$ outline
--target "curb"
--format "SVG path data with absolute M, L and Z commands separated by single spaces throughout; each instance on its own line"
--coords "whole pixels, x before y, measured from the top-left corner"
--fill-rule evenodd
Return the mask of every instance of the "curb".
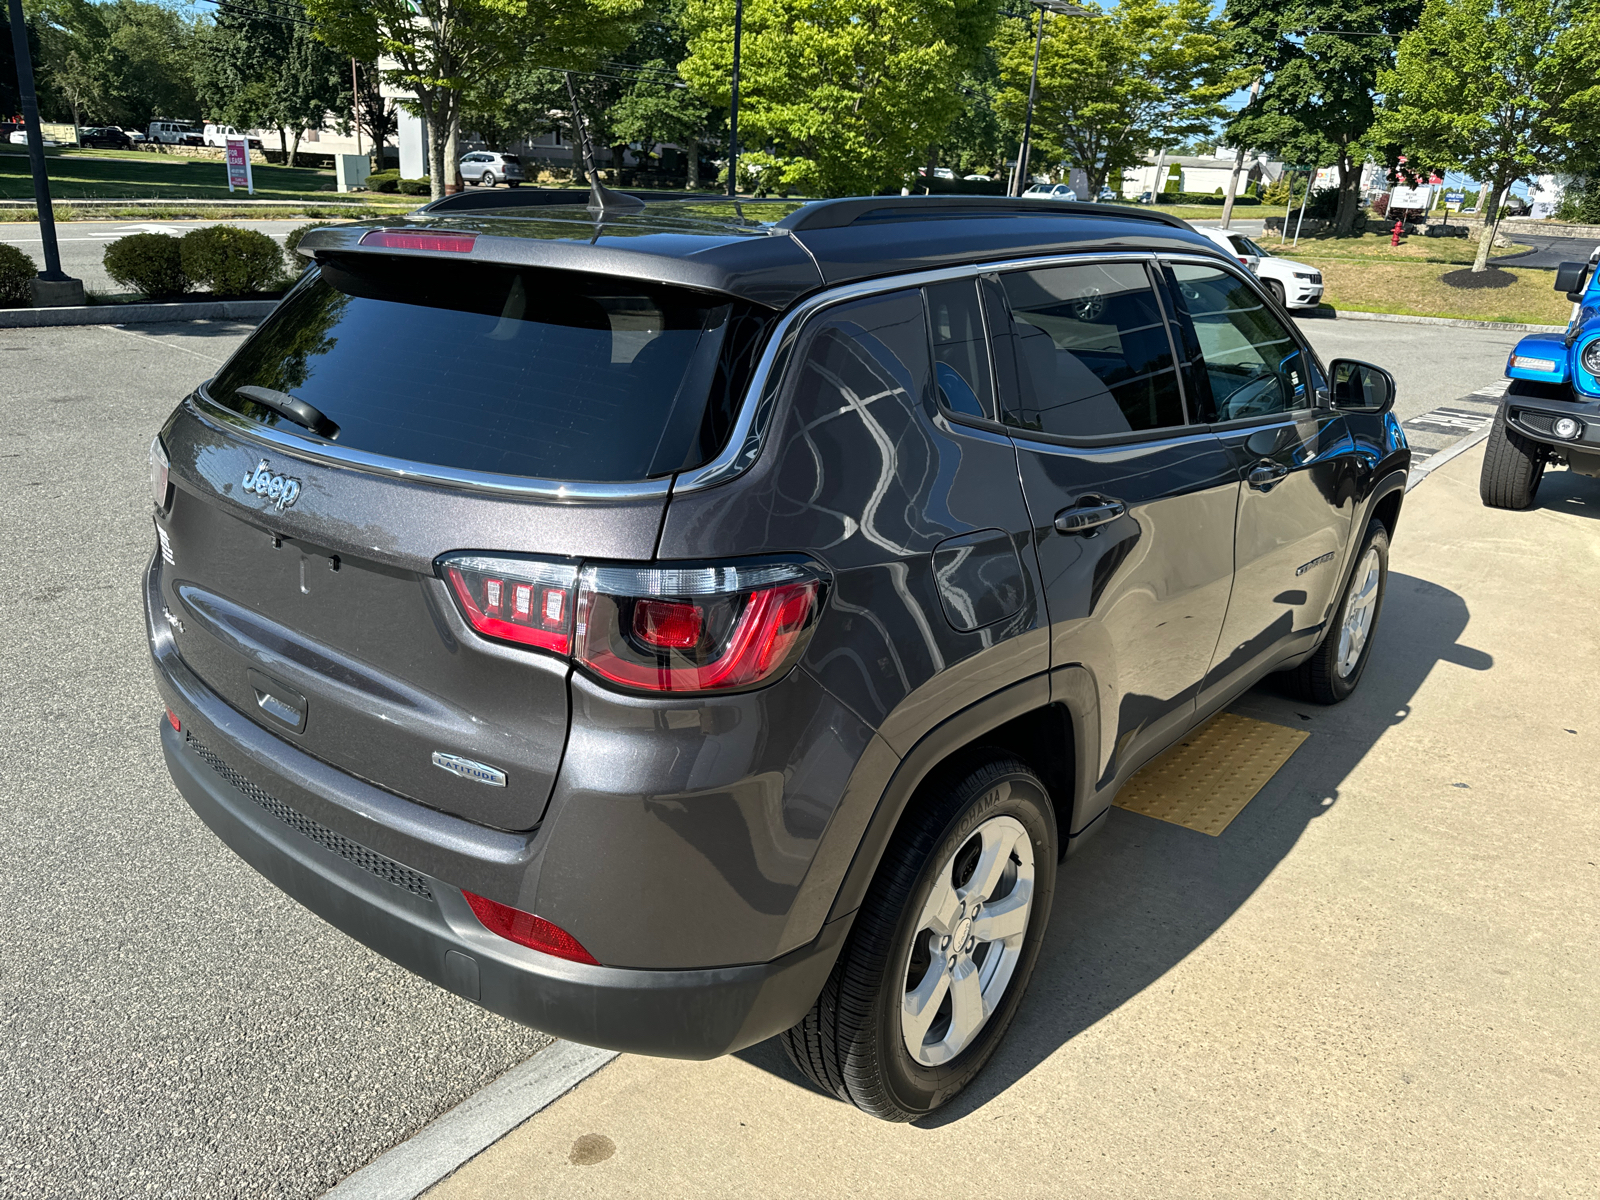
M 1488 439 L 1491 428 L 1490 423 L 1485 426 L 1461 439 L 1451 446 L 1411 469 L 1405 489 L 1406 493 L 1412 490 L 1427 478 L 1436 469 Z
M 612 1061 L 617 1053 L 559 1040 L 488 1085 L 325 1193 L 324 1200 L 412 1200 Z
M 1490 321 L 1459 318 L 1446 318 L 1340 310 L 1331 314 L 1307 313 L 1304 319 L 1319 320 L 1354 320 L 1510 331 L 1529 332 L 1565 332 L 1567 326 Z
M 0 309 L 0 329 L 93 325 L 110 325 L 207 320 L 258 320 L 269 315 L 279 302 L 274 299 L 263 300 L 213 301 L 104 305 L 27 309 Z

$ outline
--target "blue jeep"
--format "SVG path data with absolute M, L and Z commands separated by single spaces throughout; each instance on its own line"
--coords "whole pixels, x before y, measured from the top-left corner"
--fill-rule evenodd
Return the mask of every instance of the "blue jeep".
M 1546 463 L 1564 463 L 1574 472 L 1600 479 L 1600 270 L 1600 251 L 1598 247 L 1586 263 L 1563 263 L 1556 272 L 1555 288 L 1575 303 L 1574 313 L 1565 334 L 1538 334 L 1521 339 L 1510 357 L 1506 371 L 1511 380 L 1489 436 L 1479 491 L 1485 506 L 1522 510 L 1532 506 Z

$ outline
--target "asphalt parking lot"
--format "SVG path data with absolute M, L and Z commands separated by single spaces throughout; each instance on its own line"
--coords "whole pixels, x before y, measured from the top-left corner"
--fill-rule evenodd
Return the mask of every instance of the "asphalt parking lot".
M 10 586 L 0 601 L 0 801 L 8 818 L 0 828 L 0 905 L 9 915 L 0 958 L 0 1176 L 0 1196 L 315 1196 L 548 1043 L 543 1036 L 500 1020 L 414 978 L 325 926 L 252 873 L 194 818 L 168 781 L 155 733 L 161 710 L 150 680 L 136 581 L 151 551 L 146 446 L 173 404 L 217 366 L 249 330 L 243 325 L 201 324 L 0 331 L 0 410 L 10 435 L 0 461 L 0 508 Z M 1315 322 L 1307 330 L 1323 354 L 1370 358 L 1396 371 L 1403 420 L 1497 380 L 1514 335 L 1431 327 Z M 1099 1014 L 1048 1026 L 1046 1050 L 1020 1044 L 1015 1076 L 1119 1006 L 1144 1004 L 1197 940 L 1167 936 L 1163 906 L 1209 895 L 1208 866 L 1183 859 L 1184 876 L 1149 893 L 1130 931 L 1158 949 L 1089 1007 Z M 1297 795 L 1250 869 L 1258 885 L 1310 824 L 1313 804 Z M 1498 774 L 1483 795 L 1501 823 L 1518 821 Z M 1472 712 L 1433 751 L 1471 749 Z M 1292 912 L 1315 942 L 1317 901 Z M 1247 1054 L 1250 1028 L 1228 1030 L 1230 1053 Z M 1113 873 L 1127 866 L 1125 846 L 1098 869 Z M 1116 947 L 1101 946 L 1094 961 L 1110 971 Z M 1352 852 L 1344 864 L 1356 881 L 1366 869 Z M 1231 968 L 1248 974 L 1262 963 L 1246 955 Z M 1475 843 L 1461 852 L 1488 857 L 1494 848 Z M 1562 1060 L 1561 1071 L 1582 1073 L 1582 1063 Z M 1410 703 L 1404 687 L 1383 700 Z M 1245 936 L 1266 940 L 1271 922 Z M 1333 986 L 1320 974 L 1302 986 Z

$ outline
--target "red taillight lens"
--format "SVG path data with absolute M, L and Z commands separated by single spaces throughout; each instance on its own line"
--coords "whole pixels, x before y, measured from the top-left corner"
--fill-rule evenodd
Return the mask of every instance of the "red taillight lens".
M 570 934 L 543 918 L 463 890 L 463 895 L 479 920 L 490 932 L 521 945 L 557 957 L 586 964 L 599 965 L 597 960 Z
M 181 724 L 180 720 L 172 709 L 168 708 L 166 711 L 166 717 L 169 723 L 175 732 L 181 732 Z
M 470 253 L 475 245 L 476 234 L 425 231 L 410 231 L 390 229 L 368 231 L 360 240 L 359 245 L 385 248 L 454 253 Z
M 571 629 L 577 568 L 571 564 L 534 559 L 462 554 L 445 556 L 439 563 L 467 620 L 479 633 L 567 655 L 571 649 Z
M 604 679 L 642 690 L 680 693 L 731 690 L 764 683 L 794 665 L 809 638 L 824 586 L 818 572 L 806 565 L 782 563 L 746 567 L 656 568 L 588 567 L 580 576 L 575 660 Z

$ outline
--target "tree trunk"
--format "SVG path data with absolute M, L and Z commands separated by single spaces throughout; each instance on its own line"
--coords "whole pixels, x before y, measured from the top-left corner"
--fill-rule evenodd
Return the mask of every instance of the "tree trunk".
M 292 167 L 296 166 L 296 158 L 303 131 L 296 129 L 295 133 L 286 158 L 286 166 Z
M 1490 190 L 1490 206 L 1483 210 L 1484 226 L 1472 269 L 1472 273 L 1482 273 L 1488 269 L 1487 262 L 1494 239 L 1504 192 L 1509 185 L 1504 185 L 1497 179 L 1492 184 Z
M 287 164 L 289 157 L 289 153 L 287 141 L 287 134 L 284 126 L 280 125 L 276 127 L 280 140 L 280 152 L 283 157 L 284 164 Z
M 699 140 L 695 138 L 689 138 L 686 144 L 686 151 L 688 156 L 687 171 L 687 188 L 691 191 L 699 190 L 701 185 L 699 167 Z
M 442 116 L 432 97 L 424 101 L 422 90 L 418 90 L 418 102 L 425 124 L 424 130 L 427 147 L 430 176 L 430 198 L 435 201 L 444 197 L 444 170 L 445 150 L 444 139 L 439 136 L 437 118 Z
M 444 188 L 445 194 L 456 194 L 461 190 L 462 186 L 459 164 L 460 159 L 459 138 L 459 116 L 452 112 L 446 135 L 444 155 L 446 175 Z
M 925 179 L 925 192 L 931 195 L 933 181 L 938 162 L 937 145 L 930 145 L 928 149 L 928 158 Z

